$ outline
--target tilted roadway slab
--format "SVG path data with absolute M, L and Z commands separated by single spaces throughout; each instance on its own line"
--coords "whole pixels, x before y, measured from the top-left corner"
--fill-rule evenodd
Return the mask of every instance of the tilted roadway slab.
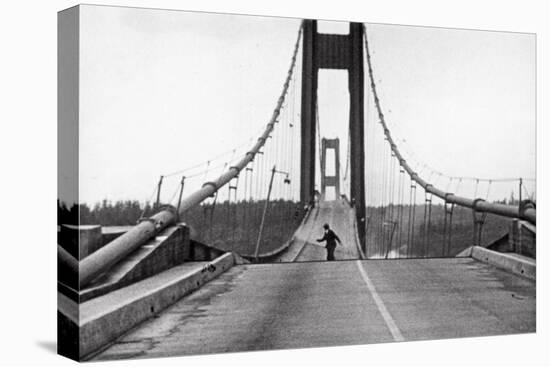
M 447 259 L 359 260 L 235 266 L 197 291 L 179 301 L 152 320 L 148 321 L 121 338 L 94 359 L 108 359 L 150 357 L 289 348 L 315 347 L 386 342 L 535 332 L 535 282 L 522 278 L 469 258 Z
M 342 244 L 336 246 L 335 255 L 336 260 L 359 259 L 360 257 L 355 228 L 355 213 L 346 201 L 340 199 L 333 201 L 319 202 L 312 210 L 309 214 L 306 221 L 299 227 L 294 235 L 294 240 L 288 251 L 279 258 L 277 262 L 318 261 L 326 260 L 327 254 L 325 246 L 325 242 L 319 244 L 316 240 L 322 238 L 324 232 L 323 225 L 327 222 L 341 240 Z

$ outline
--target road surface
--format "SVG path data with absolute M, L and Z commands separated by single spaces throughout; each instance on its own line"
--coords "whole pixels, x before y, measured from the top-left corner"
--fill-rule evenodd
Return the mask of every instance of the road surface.
M 469 258 L 452 259 L 360 260 L 252 265 L 236 266 L 190 295 L 182 299 L 155 318 L 141 325 L 94 358 L 98 360 L 198 354 L 273 349 L 314 347 L 505 334 L 535 332 L 535 283 Z
M 327 257 L 327 252 L 325 246 L 325 242 L 319 243 L 315 240 L 322 238 L 324 233 L 323 225 L 327 223 L 339 237 L 342 241 L 342 245 L 337 245 L 335 252 L 335 259 L 340 260 L 361 259 L 358 241 L 355 228 L 355 214 L 346 201 L 340 199 L 334 201 L 320 202 L 314 207 L 304 222 L 295 232 L 293 242 L 289 249 L 276 261 L 279 262 L 325 261 Z

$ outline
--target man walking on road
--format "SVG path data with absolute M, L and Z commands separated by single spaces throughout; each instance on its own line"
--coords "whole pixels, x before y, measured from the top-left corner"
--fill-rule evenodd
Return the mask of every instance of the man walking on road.
M 321 242 L 326 241 L 327 257 L 327 261 L 331 261 L 335 260 L 334 256 L 334 252 L 336 247 L 336 241 L 340 244 L 342 243 L 341 242 L 339 238 L 330 228 L 328 224 L 324 224 L 324 231 L 325 229 L 324 235 L 321 239 L 317 239 L 317 242 Z

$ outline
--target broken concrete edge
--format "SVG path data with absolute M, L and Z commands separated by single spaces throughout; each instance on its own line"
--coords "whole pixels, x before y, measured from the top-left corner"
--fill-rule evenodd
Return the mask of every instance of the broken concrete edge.
M 79 347 L 79 360 L 87 360 L 103 350 L 118 338 L 145 321 L 153 317 L 182 298 L 218 276 L 229 269 L 241 260 L 232 253 L 226 253 L 197 270 L 187 273 L 160 287 L 143 291 L 139 289 L 141 281 L 129 286 L 108 294 L 116 297 L 116 293 L 124 291 L 131 287 L 135 288 L 134 297 L 123 299 L 119 303 L 105 305 L 101 303 L 101 297 L 79 305 L 58 292 L 58 310 L 62 315 L 66 315 L 71 321 L 76 322 L 74 326 L 78 329 Z M 79 315 L 75 316 L 75 308 L 79 311 Z
M 501 253 L 477 246 L 471 246 L 457 255 L 457 257 L 470 257 L 478 261 L 483 262 L 532 280 L 536 280 L 536 260 L 520 255 L 513 253 Z

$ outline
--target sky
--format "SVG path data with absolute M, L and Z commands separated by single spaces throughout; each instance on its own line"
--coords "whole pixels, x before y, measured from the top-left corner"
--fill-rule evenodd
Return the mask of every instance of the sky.
M 160 175 L 191 166 L 239 146 L 243 153 L 270 118 L 285 79 L 300 23 L 300 19 L 230 15 L 114 7 L 82 6 L 80 28 L 80 201 L 92 204 L 103 199 L 133 199 L 143 201 L 150 198 Z M 535 177 L 535 35 L 527 34 L 374 24 L 366 23 L 379 95 L 388 124 L 404 154 L 418 165 L 426 165 L 449 176 L 504 177 Z M 346 157 L 348 107 L 347 76 L 345 71 L 321 70 L 319 76 L 319 113 L 320 137 L 341 139 L 341 157 Z M 347 32 L 347 23 L 319 22 L 319 32 Z M 366 123 L 376 123 L 376 115 L 371 102 L 367 101 Z M 166 183 L 170 193 L 177 184 L 177 179 Z

